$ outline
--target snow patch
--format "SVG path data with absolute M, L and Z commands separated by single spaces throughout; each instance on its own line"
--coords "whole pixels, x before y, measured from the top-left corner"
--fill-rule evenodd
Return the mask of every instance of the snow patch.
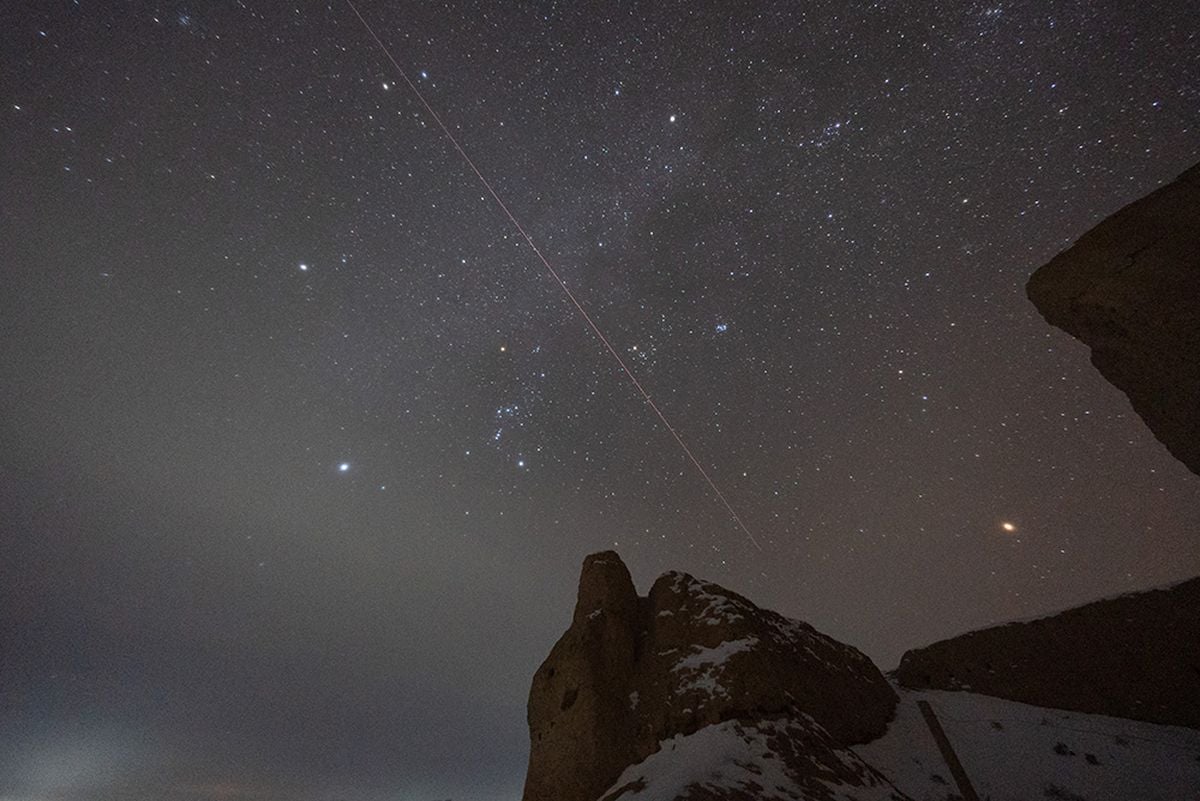
M 625 769 L 609 792 L 636 783 L 640 785 L 620 797 L 653 800 L 686 797 L 689 787 L 698 786 L 715 791 L 738 790 L 750 793 L 765 801 L 790 801 L 797 797 L 797 788 L 780 760 L 768 747 L 765 733 L 756 729 L 746 729 L 734 720 L 703 728 L 688 736 L 679 735 L 661 742 L 659 750 L 638 764 Z
M 699 691 L 711 696 L 728 696 L 728 691 L 720 685 L 718 678 L 723 671 L 725 663 L 733 654 L 750 650 L 759 643 L 758 637 L 750 636 L 741 639 L 726 641 L 713 648 L 705 648 L 694 646 L 695 652 L 681 659 L 673 666 L 672 671 L 678 673 L 695 673 L 678 683 L 675 694 L 682 694 L 692 691 Z
M 744 602 L 736 600 L 722 593 L 712 591 L 721 589 L 715 585 L 703 582 L 683 573 L 674 572 L 669 574 L 672 578 L 671 590 L 677 594 L 685 594 L 700 603 L 704 604 L 704 608 L 695 613 L 696 618 L 705 620 L 708 625 L 717 625 L 721 622 L 733 622 L 745 619 L 745 614 L 751 611 Z
M 679 660 L 673 668 L 674 671 L 693 670 L 707 666 L 716 667 L 723 665 L 732 655 L 739 652 L 751 650 L 759 641 L 757 637 L 749 636 L 741 639 L 726 641 L 712 648 L 705 648 L 693 645 L 695 652 Z

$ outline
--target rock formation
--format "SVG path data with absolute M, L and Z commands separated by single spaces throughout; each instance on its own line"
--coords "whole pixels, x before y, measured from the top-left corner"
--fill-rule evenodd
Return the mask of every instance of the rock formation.
M 905 653 L 894 676 L 909 688 L 967 690 L 1040 706 L 1196 728 L 1200 728 L 1200 581 L 1199 577 L 1166 589 L 1143 592 L 1095 602 L 1043 619 L 980 630 Z
M 1193 166 L 1171 183 L 1118 211 L 1082 236 L 1077 243 L 1035 272 L 1027 286 L 1028 295 L 1047 321 L 1078 338 L 1091 348 L 1093 365 L 1128 396 L 1133 407 L 1161 442 L 1192 471 L 1200 475 L 1200 165 Z
M 534 676 L 528 707 L 531 750 L 524 801 L 587 801 L 648 798 L 664 801 L 686 794 L 693 799 L 833 798 L 831 786 L 850 799 L 904 798 L 845 747 L 883 734 L 898 699 L 882 674 L 863 654 L 820 633 L 808 625 L 759 608 L 741 596 L 683 573 L 666 573 L 655 582 L 647 597 L 638 597 L 627 568 L 613 551 L 585 559 L 573 621 Z M 667 753 L 681 749 L 688 753 L 686 782 L 661 767 Z

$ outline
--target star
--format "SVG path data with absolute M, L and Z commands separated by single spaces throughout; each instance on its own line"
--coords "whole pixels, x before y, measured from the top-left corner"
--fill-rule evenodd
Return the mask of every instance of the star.
M 672 114 L 669 118 L 669 122 L 674 123 L 675 123 L 677 118 L 676 115 Z
M 309 269 L 309 265 L 306 263 L 298 263 L 298 269 L 302 272 L 307 272 Z
M 344 473 L 349 471 L 351 466 L 349 462 L 343 462 L 338 465 L 338 471 Z
M 1016 525 L 1010 522 L 1006 521 L 1001 523 L 1001 528 L 1006 532 L 1011 533 L 1016 531 Z

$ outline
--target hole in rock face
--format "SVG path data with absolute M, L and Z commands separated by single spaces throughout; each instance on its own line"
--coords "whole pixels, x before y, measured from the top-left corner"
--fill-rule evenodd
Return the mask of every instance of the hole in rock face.
M 550 667 L 547 671 L 546 675 L 548 679 L 552 679 L 555 675 L 556 671 L 554 667 Z
M 560 709 L 561 711 L 565 711 L 571 707 L 575 702 L 578 696 L 578 688 L 571 688 L 564 694 Z

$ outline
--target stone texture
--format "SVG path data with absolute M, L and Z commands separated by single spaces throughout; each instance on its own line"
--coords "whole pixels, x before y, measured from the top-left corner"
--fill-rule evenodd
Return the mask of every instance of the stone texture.
M 883 734 L 897 699 L 884 677 L 865 655 L 820 633 L 808 625 L 762 609 L 737 594 L 682 573 L 669 573 L 657 579 L 646 598 L 638 598 L 626 567 L 613 551 L 590 555 L 584 563 L 573 621 L 534 676 L 528 707 L 531 747 L 524 801 L 594 801 L 611 788 L 622 772 L 656 752 L 664 740 L 727 721 L 788 721 L 803 728 L 830 751 Z M 824 766 L 831 775 L 838 775 L 835 765 Z
M 1194 166 L 1171 183 L 1118 211 L 1082 236 L 1078 242 L 1035 272 L 1027 286 L 1028 296 L 1048 322 L 1075 336 L 1091 348 L 1093 365 L 1128 396 L 1133 407 L 1161 442 L 1192 471 L 1200 475 L 1200 165 Z
M 614 552 L 589 555 L 581 571 L 579 596 L 572 623 L 535 674 L 527 709 L 531 741 L 531 753 L 524 794 L 526 801 L 593 801 L 625 767 L 640 759 L 635 743 L 636 719 L 630 714 L 629 699 L 635 687 L 635 670 L 642 644 L 640 602 L 627 569 Z
M 977 631 L 907 652 L 894 674 L 901 684 L 916 689 L 968 690 L 1035 705 L 1200 729 L 1200 582 L 1199 578 L 1167 588 L 1099 601 L 1035 621 L 1009 624 Z

